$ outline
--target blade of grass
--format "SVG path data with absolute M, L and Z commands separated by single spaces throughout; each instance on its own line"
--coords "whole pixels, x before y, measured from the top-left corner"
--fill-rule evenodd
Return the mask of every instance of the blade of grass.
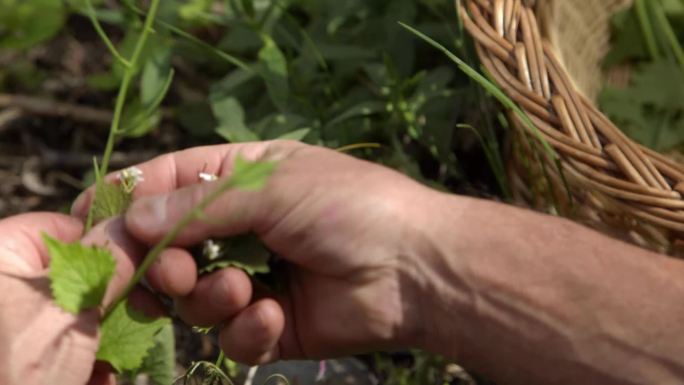
M 476 136 L 482 147 L 485 153 L 485 155 L 491 168 L 494 173 L 497 183 L 506 201 L 511 199 L 510 189 L 506 179 L 504 163 L 498 150 L 498 146 L 492 145 L 492 143 L 484 138 L 480 132 L 474 126 L 467 124 L 457 124 L 457 127 L 469 130 Z
M 540 143 L 546 153 L 546 155 L 552 159 L 559 173 L 563 179 L 567 194 L 571 197 L 571 192 L 564 178 L 562 166 L 558 155 L 531 120 L 527 114 L 500 89 L 491 81 L 474 69 L 452 52 L 438 42 L 414 28 L 403 23 L 399 22 L 401 26 L 442 52 L 455 63 L 456 63 L 460 70 L 486 90 L 505 107 L 512 111 L 519 120 L 528 128 L 528 132 Z M 547 173 L 545 162 L 542 162 L 542 166 L 545 178 L 550 188 L 551 200 L 557 209 L 557 200 L 553 193 L 553 183 L 548 172 Z M 533 146 L 535 153 L 537 150 L 537 146 Z M 541 161 L 541 157 L 537 153 L 537 158 Z
M 547 153 L 555 159 L 558 155 L 524 111 L 501 90 L 494 84 L 445 47 L 426 35 L 412 27 L 406 24 L 399 22 L 401 26 L 442 52 L 458 66 L 460 70 L 473 80 L 480 85 L 501 103 L 505 107 L 511 110 L 537 138 L 544 148 Z

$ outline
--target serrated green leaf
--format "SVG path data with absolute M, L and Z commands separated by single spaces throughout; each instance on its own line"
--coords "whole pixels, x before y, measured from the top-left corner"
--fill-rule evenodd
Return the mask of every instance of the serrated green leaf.
M 240 156 L 238 156 L 235 161 L 231 178 L 231 186 L 238 189 L 249 190 L 261 190 L 269 178 L 275 170 L 276 162 L 252 162 L 246 160 Z
M 132 196 L 124 190 L 122 186 L 114 184 L 109 184 L 102 181 L 96 184 L 95 198 L 93 204 L 93 219 L 95 223 L 120 215 L 125 212 L 132 202 Z
M 167 385 L 172 384 L 176 374 L 175 370 L 176 368 L 175 342 L 173 325 L 170 323 L 163 327 L 159 333 L 154 337 L 155 345 L 148 353 L 144 361 L 142 366 L 138 372 L 140 374 L 147 374 L 151 385 Z
M 42 235 L 50 256 L 50 268 L 48 273 L 51 283 L 51 288 L 56 303 L 65 311 L 76 314 L 83 310 L 94 308 L 100 305 L 106 291 L 108 284 L 114 273 L 116 265 L 114 258 L 108 250 L 96 247 L 87 247 L 77 243 L 64 243 L 48 236 Z
M 629 136 L 635 140 L 658 151 L 668 150 L 684 142 L 684 131 L 681 124 L 681 117 L 684 112 L 684 75 L 676 64 L 665 61 L 657 61 L 638 66 L 632 78 L 632 82 L 628 88 L 622 89 L 607 87 L 603 90 L 599 98 L 601 109 Z
M 638 67 L 632 78 L 631 93 L 635 99 L 644 104 L 649 104 L 657 108 L 668 110 L 684 110 L 684 74 L 679 67 L 675 63 L 667 61 L 656 61 Z
M 119 303 L 104 321 L 101 326 L 100 346 L 96 356 L 97 360 L 105 361 L 111 364 L 113 368 L 119 372 L 126 371 L 137 371 L 142 365 L 145 358 L 150 350 L 155 344 L 155 335 L 166 325 L 170 324 L 170 319 L 164 318 L 152 319 L 130 307 L 129 302 L 126 300 Z

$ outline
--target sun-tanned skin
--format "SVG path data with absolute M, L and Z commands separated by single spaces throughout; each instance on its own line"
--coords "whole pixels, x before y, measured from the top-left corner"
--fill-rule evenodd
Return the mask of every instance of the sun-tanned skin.
M 684 262 L 663 257 L 607 238 L 570 222 L 494 203 L 444 194 L 429 189 L 393 171 L 330 150 L 288 142 L 269 142 L 198 148 L 164 156 L 141 165 L 146 180 L 135 190 L 135 201 L 123 220 L 129 233 L 143 243 L 154 244 L 216 185 L 197 181 L 200 170 L 228 177 L 237 153 L 252 159 L 274 159 L 280 161 L 266 188 L 258 192 L 230 191 L 206 211 L 215 220 L 192 223 L 177 240 L 177 248 L 165 253 L 149 272 L 148 280 L 154 288 L 173 296 L 181 318 L 194 325 L 221 325 L 220 344 L 229 357 L 252 364 L 282 359 L 331 357 L 380 349 L 420 348 L 449 357 L 503 384 L 675 384 L 684 381 L 684 314 Z M 227 236 L 252 231 L 290 263 L 290 287 L 285 294 L 273 297 L 254 295 L 251 282 L 243 272 L 233 269 L 219 271 L 195 282 L 196 270 L 190 254 L 181 248 L 211 237 Z M 84 217 L 92 195 L 91 189 L 74 204 L 74 215 Z M 7 324 L 8 313 L 0 308 L 0 328 Z M 11 335 L 0 330 L 0 342 L 12 343 Z M 4 368 L 11 359 L 0 354 L 0 367 Z M 0 267 L 6 261 L 0 238 Z M 0 275 L 0 286 L 10 278 Z M 46 261 L 33 271 L 45 269 Z

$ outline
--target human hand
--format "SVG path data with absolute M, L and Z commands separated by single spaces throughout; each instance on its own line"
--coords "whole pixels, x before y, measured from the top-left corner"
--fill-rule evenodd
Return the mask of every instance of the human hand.
M 0 294 L 0 367 L 0 383 L 6 385 L 32 385 L 55 384 L 92 385 L 115 384 L 115 380 L 107 364 L 95 362 L 99 339 L 98 327 L 102 314 L 102 309 L 95 309 L 75 315 L 61 310 L 53 301 L 48 277 L 49 255 L 42 239 L 43 233 L 64 242 L 74 242 L 80 239 L 83 228 L 81 221 L 64 215 L 47 213 L 35 213 L 13 217 L 0 221 Z M 107 247 L 116 259 L 116 273 L 107 290 L 103 305 L 110 304 L 126 285 L 145 249 L 125 232 L 123 220 L 119 219 L 99 224 L 82 239 L 83 244 Z M 162 314 L 162 308 L 148 293 L 138 290 L 133 292 L 130 300 L 133 306 L 143 310 L 151 317 Z M 178 270 L 163 268 L 170 275 L 169 280 L 178 284 L 172 288 L 178 292 L 189 291 L 195 283 L 193 277 L 179 277 L 172 275 Z M 163 259 L 180 261 L 179 268 L 183 267 L 183 256 L 178 259 L 174 250 L 168 250 Z
M 249 279 L 241 270 L 225 269 L 201 279 L 191 294 L 176 301 L 180 316 L 189 323 L 204 326 L 223 324 L 220 340 L 224 352 L 233 359 L 254 364 L 281 359 L 316 358 L 420 345 L 422 334 L 420 283 L 414 270 L 420 268 L 417 253 L 418 238 L 428 222 L 423 208 L 438 194 L 391 170 L 326 149 L 289 142 L 268 142 L 197 148 L 163 156 L 139 166 L 146 180 L 135 189 L 135 201 L 126 215 L 127 228 L 133 235 L 149 244 L 157 243 L 180 218 L 216 187 L 214 183 L 198 183 L 198 173 L 202 171 L 229 178 L 235 157 L 239 154 L 249 159 L 278 160 L 277 170 L 263 190 L 257 192 L 229 191 L 205 211 L 213 220 L 193 223 L 182 232 L 176 241 L 176 245 L 189 246 L 209 238 L 255 232 L 265 244 L 291 263 L 289 286 L 285 294 L 272 297 L 256 295 Z M 92 188 L 75 203 L 73 213 L 85 217 L 92 194 Z M 151 278 L 152 286 L 162 287 L 170 283 Z M 159 276 L 154 267 L 149 276 Z

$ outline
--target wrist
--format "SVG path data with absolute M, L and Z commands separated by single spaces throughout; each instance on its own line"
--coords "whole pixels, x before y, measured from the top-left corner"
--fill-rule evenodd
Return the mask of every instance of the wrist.
M 457 348 L 462 345 L 465 319 L 461 319 L 461 315 L 472 314 L 471 308 L 472 288 L 460 273 L 465 270 L 466 259 L 471 252 L 464 245 L 461 239 L 480 234 L 479 231 L 470 232 L 460 219 L 466 216 L 474 200 L 426 189 L 426 194 L 420 197 L 420 209 L 412 213 L 406 238 L 409 244 L 404 260 L 400 262 L 401 275 L 410 288 L 407 292 L 408 300 L 413 302 L 412 308 L 416 315 L 411 320 L 408 346 L 454 358 L 458 355 Z M 465 230 L 472 234 L 464 237 Z

